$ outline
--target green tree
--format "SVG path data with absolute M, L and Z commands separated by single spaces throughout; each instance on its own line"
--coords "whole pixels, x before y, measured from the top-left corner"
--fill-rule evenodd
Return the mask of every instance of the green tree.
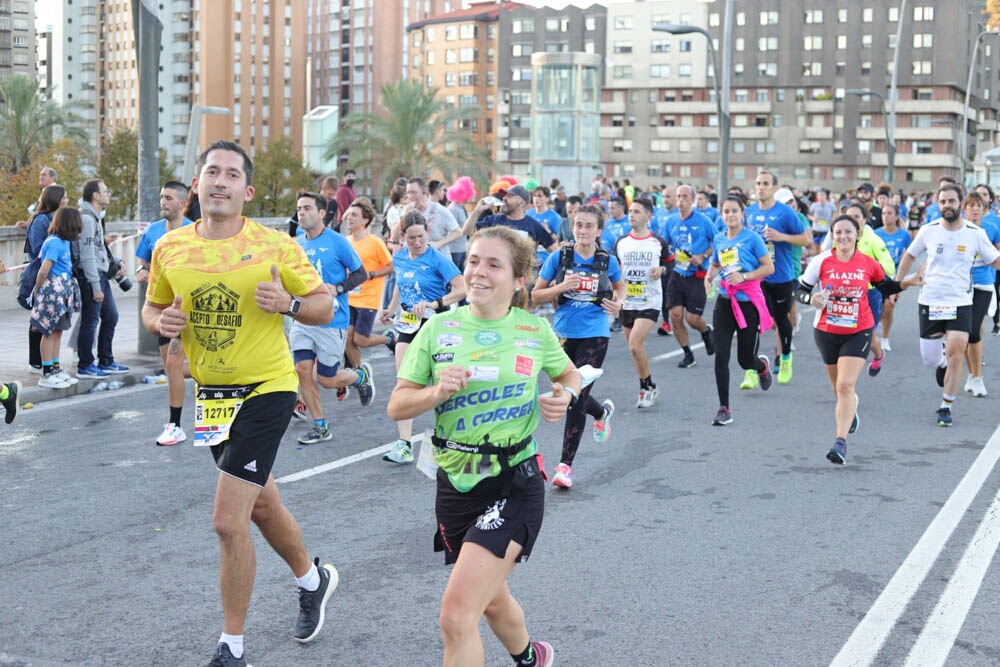
M 138 207 L 138 134 L 136 130 L 126 125 L 120 125 L 104 140 L 98 167 L 98 176 L 113 193 L 107 216 L 107 220 L 136 220 Z M 161 149 L 159 153 L 159 183 L 174 179 L 174 172 L 167 159 L 165 151 Z
M 83 181 L 87 180 L 83 172 L 83 166 L 90 163 L 87 148 L 79 143 L 64 139 L 54 142 L 48 149 L 36 156 L 32 163 L 24 167 L 16 174 L 0 165 L 0 224 L 11 225 L 18 221 L 25 221 L 28 215 L 26 208 L 37 199 L 40 193 L 38 187 L 38 174 L 43 166 L 57 170 L 57 183 L 66 188 L 70 205 L 74 207 L 81 194 Z
M 253 185 L 255 192 L 253 200 L 245 207 L 245 215 L 252 217 L 278 217 L 292 215 L 296 202 L 295 195 L 298 190 L 312 188 L 315 179 L 302 164 L 301 156 L 295 153 L 290 138 L 283 136 L 276 136 L 271 138 L 264 148 L 256 152 L 253 158 L 254 166 Z
M 329 145 L 326 154 L 328 160 L 349 153 L 349 164 L 359 172 L 366 171 L 385 185 L 402 176 L 422 176 L 439 175 L 449 182 L 459 175 L 466 175 L 478 182 L 486 181 L 494 166 L 490 155 L 476 143 L 474 135 L 458 128 L 475 119 L 483 123 L 479 109 L 460 109 L 448 104 L 439 96 L 437 88 L 426 89 L 421 82 L 403 79 L 395 83 L 382 85 L 380 104 L 385 113 L 356 112 L 343 117 L 339 132 Z
M 0 96 L 4 100 L 0 110 L 0 165 L 10 173 L 16 173 L 33 162 L 34 158 L 42 153 L 58 139 L 63 138 L 83 143 L 88 141 L 88 137 L 82 126 L 82 120 L 78 115 L 54 102 L 39 91 L 38 84 L 33 78 L 22 75 L 13 75 L 0 82 Z

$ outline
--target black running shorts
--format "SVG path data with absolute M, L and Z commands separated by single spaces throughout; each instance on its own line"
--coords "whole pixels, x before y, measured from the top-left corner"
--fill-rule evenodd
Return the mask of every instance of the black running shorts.
M 683 276 L 675 272 L 668 285 L 666 299 L 668 308 L 679 306 L 696 315 L 702 315 L 707 302 L 707 295 L 703 278 L 699 278 L 695 275 Z
M 623 327 L 631 329 L 634 325 L 636 320 L 641 319 L 646 319 L 650 320 L 655 324 L 660 314 L 657 309 L 648 309 L 644 310 L 622 310 L 620 314 L 620 320 Z
M 943 337 L 947 331 L 971 332 L 973 305 L 957 306 L 956 319 L 946 320 L 930 320 L 929 305 L 919 304 L 918 314 L 919 318 L 919 337 L 923 339 L 933 339 Z
M 288 426 L 296 400 L 295 392 L 274 392 L 253 395 L 243 403 L 231 426 L 228 440 L 210 448 L 220 471 L 258 486 L 263 487 L 270 475 L 280 442 Z
M 836 365 L 839 358 L 844 357 L 859 357 L 866 360 L 871 347 L 872 328 L 867 329 L 851 334 L 835 334 L 823 331 L 817 328 L 814 332 L 814 338 L 824 364 L 829 365 Z
M 517 561 L 522 563 L 528 559 L 542 523 L 545 497 L 544 481 L 540 473 L 535 474 L 521 491 L 513 493 L 509 498 L 502 498 L 505 475 L 483 479 L 470 492 L 463 493 L 454 488 L 443 471 L 439 470 L 437 476 L 436 510 L 437 528 L 434 538 L 434 551 L 445 551 L 445 561 L 447 565 L 455 564 L 463 542 L 470 542 L 481 545 L 499 558 L 504 558 L 511 541 L 521 545 L 522 549 Z

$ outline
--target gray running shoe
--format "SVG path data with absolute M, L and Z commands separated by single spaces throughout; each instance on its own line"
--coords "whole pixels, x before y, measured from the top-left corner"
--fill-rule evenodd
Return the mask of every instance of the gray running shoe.
M 363 362 L 360 366 L 366 378 L 364 383 L 356 387 L 359 395 L 360 401 L 362 406 L 369 406 L 372 402 L 375 396 L 376 391 L 371 366 L 368 362 Z
M 246 654 L 239 658 L 233 657 L 228 645 L 224 643 L 219 643 L 212 661 L 208 663 L 208 667 L 247 667 Z
M 316 426 L 306 434 L 298 439 L 298 443 L 306 445 L 317 444 L 321 442 L 332 440 L 332 434 L 330 431 L 329 427 L 323 428 Z
M 299 587 L 299 598 L 300 610 L 296 624 L 294 638 L 301 643 L 307 643 L 314 639 L 323 627 L 325 616 L 325 605 L 339 584 L 339 575 L 336 569 L 330 564 L 319 565 L 319 558 L 314 559 L 320 578 L 320 584 L 316 591 L 308 591 Z

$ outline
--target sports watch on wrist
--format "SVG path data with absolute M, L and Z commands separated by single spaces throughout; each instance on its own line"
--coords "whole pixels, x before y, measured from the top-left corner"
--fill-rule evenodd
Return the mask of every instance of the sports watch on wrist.
M 301 304 L 301 300 L 294 295 L 290 295 L 291 299 L 290 304 L 288 310 L 283 314 L 293 317 L 297 316 L 300 310 Z

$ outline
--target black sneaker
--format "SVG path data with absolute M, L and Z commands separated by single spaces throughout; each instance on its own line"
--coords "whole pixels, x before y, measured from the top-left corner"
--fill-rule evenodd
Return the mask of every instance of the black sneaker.
M 942 427 L 949 427 L 953 425 L 951 410 L 949 407 L 942 407 L 937 410 L 937 415 L 938 425 Z
M 5 424 L 11 424 L 15 420 L 20 408 L 20 403 L 19 401 L 22 390 L 22 384 L 18 381 L 5 384 L 8 390 L 8 398 L 0 402 L 3 406 L 5 410 Z
M 705 348 L 706 354 L 710 356 L 715 354 L 715 347 L 713 337 L 713 329 L 710 325 L 706 325 L 706 330 L 701 334 Z
M 945 376 L 947 368 L 946 366 L 938 366 L 935 371 L 936 375 L 936 380 L 939 387 L 944 388 Z
M 678 368 L 684 369 L 692 367 L 697 364 L 694 355 L 689 353 L 683 357 L 681 361 L 677 363 Z
M 246 667 L 247 664 L 245 652 L 241 658 L 234 658 L 228 646 L 225 642 L 219 644 L 211 662 L 208 663 L 208 667 Z
M 758 373 L 759 385 L 762 391 L 766 391 L 771 387 L 773 380 L 773 375 L 769 361 L 765 355 L 759 355 L 759 359 L 764 363 L 765 367 L 764 371 Z
M 369 406 L 372 402 L 375 396 L 376 391 L 373 378 L 371 365 L 367 362 L 363 362 L 360 366 L 365 376 L 366 380 L 363 384 L 357 387 L 359 397 L 362 406 Z
M 390 352 L 394 353 L 397 342 L 397 336 L 395 331 L 392 330 L 388 330 L 382 333 L 388 339 L 385 344 Z
M 991 334 L 995 336 L 1000 336 L 1000 324 L 995 323 L 992 329 Z
M 715 426 L 721 426 L 730 424 L 733 422 L 733 418 L 731 410 L 725 406 L 720 406 L 712 423 Z
M 319 559 L 315 557 L 314 562 L 318 569 L 320 577 L 320 584 L 316 591 L 308 591 L 299 587 L 299 599 L 300 611 L 296 624 L 294 636 L 295 640 L 301 643 L 307 643 L 314 639 L 322 628 L 325 618 L 325 606 L 339 583 L 339 576 L 337 571 L 330 563 L 319 567 Z

